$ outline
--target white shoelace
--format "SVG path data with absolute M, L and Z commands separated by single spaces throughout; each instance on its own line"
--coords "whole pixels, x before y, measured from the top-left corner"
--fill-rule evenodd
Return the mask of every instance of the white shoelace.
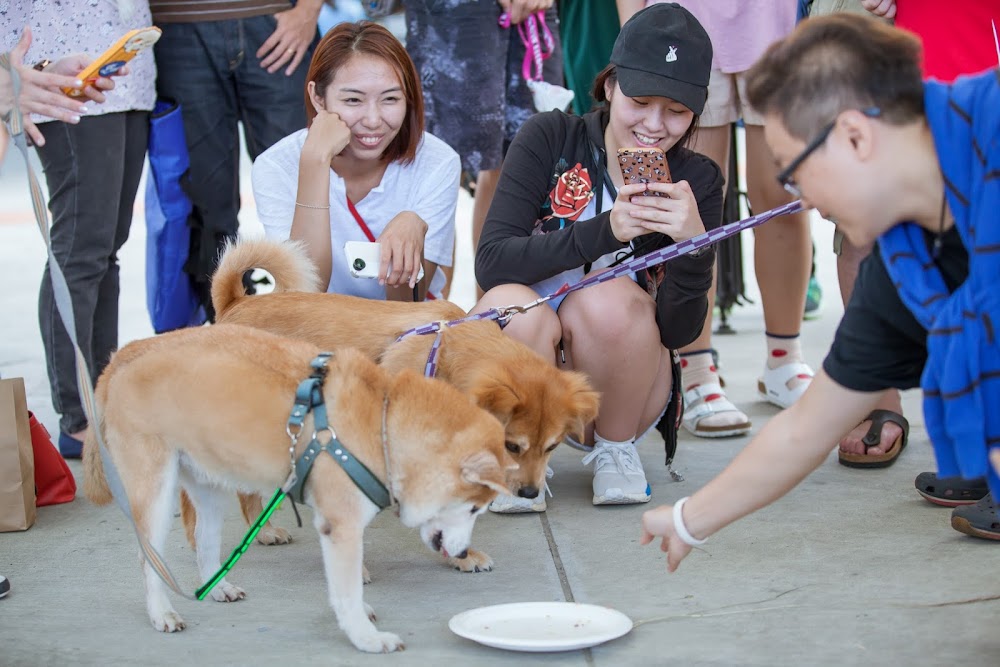
M 595 446 L 594 450 L 582 459 L 582 464 L 587 465 L 596 460 L 595 465 L 595 475 L 613 462 L 618 472 L 624 475 L 630 473 L 644 474 L 634 443 L 612 443 L 602 442 Z

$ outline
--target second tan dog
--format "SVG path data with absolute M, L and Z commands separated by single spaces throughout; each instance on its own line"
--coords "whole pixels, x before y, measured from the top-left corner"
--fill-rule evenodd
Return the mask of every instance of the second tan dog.
M 434 335 L 412 336 L 396 344 L 395 340 L 404 331 L 431 321 L 460 319 L 466 312 L 448 301 L 413 303 L 380 301 L 325 293 L 304 293 L 296 290 L 316 290 L 315 270 L 296 245 L 262 240 L 243 240 L 227 249 L 213 278 L 212 295 L 218 321 L 251 326 L 292 338 L 306 340 L 326 350 L 349 346 L 358 348 L 392 372 L 408 368 L 422 373 Z M 599 396 L 582 373 L 561 371 L 526 346 L 504 335 L 494 321 L 467 322 L 444 331 L 436 376 L 458 387 L 504 424 L 508 449 L 519 466 L 507 478 L 510 493 L 533 499 L 544 490 L 546 466 L 553 450 L 569 434 L 580 435 L 599 410 Z M 275 290 L 273 294 L 246 296 L 242 282 L 243 273 L 254 268 L 264 269 L 274 277 Z M 490 570 L 493 561 L 485 554 L 470 549 L 468 558 L 449 561 L 461 571 Z M 240 498 L 248 522 L 257 517 L 261 503 L 259 498 Z M 274 542 L 289 540 L 286 532 L 272 527 L 264 539 Z M 185 524 L 190 529 L 194 518 L 187 512 Z

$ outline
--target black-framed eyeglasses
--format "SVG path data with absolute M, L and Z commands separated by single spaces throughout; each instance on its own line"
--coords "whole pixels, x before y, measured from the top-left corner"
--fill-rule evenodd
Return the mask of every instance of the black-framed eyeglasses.
M 826 141 L 836 124 L 839 115 L 822 128 L 818 134 L 808 143 L 801 153 L 788 164 L 777 176 L 778 181 L 793 197 L 802 198 L 802 192 L 793 177 L 794 172 L 799 168 L 806 159 Z M 877 107 L 870 107 L 859 111 L 870 118 L 880 117 L 881 109 Z

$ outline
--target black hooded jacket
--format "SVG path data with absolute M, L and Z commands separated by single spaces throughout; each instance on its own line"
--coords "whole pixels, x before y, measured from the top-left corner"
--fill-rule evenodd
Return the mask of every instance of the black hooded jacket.
M 602 190 L 607 162 L 603 136 L 609 120 L 608 110 L 601 109 L 578 117 L 557 111 L 536 114 L 522 126 L 505 157 L 498 187 L 488 214 L 476 254 L 476 279 L 484 291 L 506 283 L 530 285 L 567 270 L 586 266 L 605 255 L 630 246 L 615 239 L 610 222 L 610 209 L 590 219 L 543 221 L 552 212 L 550 195 L 561 175 L 578 164 L 587 169 L 596 192 Z M 683 347 L 698 337 L 708 313 L 707 291 L 711 288 L 715 251 L 711 248 L 697 257 L 681 256 L 665 264 L 665 277 L 657 292 L 657 320 L 663 345 L 669 349 Z M 706 231 L 722 225 L 723 177 L 719 167 L 709 158 L 676 145 L 666 155 L 673 182 L 687 181 L 693 191 Z M 673 243 L 671 238 L 656 232 L 635 239 L 636 254 L 641 255 Z M 533 233 L 540 224 L 545 233 Z

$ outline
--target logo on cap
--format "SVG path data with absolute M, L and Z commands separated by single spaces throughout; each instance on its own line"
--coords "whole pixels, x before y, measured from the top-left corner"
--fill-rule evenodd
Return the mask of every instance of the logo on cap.
M 666 62 L 673 62 L 677 61 L 678 57 L 676 52 L 677 48 L 676 46 L 668 46 L 668 52 L 665 58 Z

